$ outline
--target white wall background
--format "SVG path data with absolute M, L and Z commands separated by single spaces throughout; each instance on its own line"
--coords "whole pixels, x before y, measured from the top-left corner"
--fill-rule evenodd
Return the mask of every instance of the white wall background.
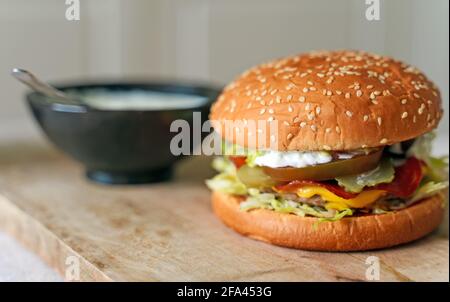
M 81 1 L 81 22 L 70 22 L 65 20 L 65 3 L 60 0 L 0 0 L 0 128 L 12 131 L 18 127 L 32 127 L 22 99 L 25 89 L 8 75 L 14 65 L 29 68 L 47 80 L 76 79 L 88 77 L 114 77 L 141 76 L 205 80 L 217 83 L 226 83 L 246 68 L 268 59 L 294 53 L 317 49 L 351 48 L 368 50 L 400 58 L 419 67 L 441 88 L 447 113 L 441 126 L 441 131 L 448 132 L 449 76 L 449 2 L 445 0 L 381 0 L 381 20 L 369 22 L 365 18 L 365 0 L 112 0 Z

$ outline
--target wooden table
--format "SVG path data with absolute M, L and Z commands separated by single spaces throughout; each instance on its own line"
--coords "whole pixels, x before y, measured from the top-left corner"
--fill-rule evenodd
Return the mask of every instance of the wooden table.
M 79 280 L 116 281 L 342 281 L 365 280 L 367 266 L 365 262 L 368 256 L 379 256 L 381 268 L 381 281 L 449 281 L 449 260 L 448 217 L 439 230 L 426 238 L 410 244 L 388 250 L 353 253 L 328 253 L 301 251 L 273 246 L 242 237 L 221 224 L 212 213 L 209 202 L 210 194 L 204 184 L 204 179 L 212 175 L 208 158 L 196 157 L 179 164 L 174 182 L 137 186 L 104 186 L 89 182 L 84 178 L 81 167 L 43 143 L 19 143 L 0 144 L 0 228 L 11 234 L 26 246 L 38 254 L 51 266 L 67 277 L 74 278 L 74 265 L 79 265 Z

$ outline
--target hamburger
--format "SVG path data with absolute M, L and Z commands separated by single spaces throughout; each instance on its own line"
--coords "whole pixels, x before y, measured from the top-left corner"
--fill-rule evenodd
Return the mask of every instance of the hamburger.
M 264 63 L 245 72 L 228 85 L 211 108 L 210 119 L 215 130 L 221 136 L 223 155 L 214 159 L 213 166 L 220 173 L 206 183 L 212 191 L 212 204 L 214 212 L 225 224 L 243 235 L 277 245 L 300 249 L 326 251 L 353 251 L 386 248 L 415 240 L 433 231 L 443 219 L 448 169 L 447 158 L 432 157 L 431 146 L 435 129 L 443 115 L 441 96 L 437 87 L 418 69 L 391 58 L 360 51 L 322 51 L 291 56 Z

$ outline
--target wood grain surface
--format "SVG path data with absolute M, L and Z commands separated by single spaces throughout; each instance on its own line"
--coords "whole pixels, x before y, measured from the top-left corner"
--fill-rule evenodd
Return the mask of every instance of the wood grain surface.
M 11 234 L 26 246 L 38 254 L 64 276 L 68 267 L 67 256 L 74 256 L 80 263 L 80 281 L 331 281 L 366 281 L 367 259 L 370 255 L 379 257 L 381 268 L 380 281 L 449 281 L 449 259 L 448 218 L 438 231 L 423 239 L 410 244 L 386 250 L 354 253 L 328 253 L 301 251 L 273 246 L 242 237 L 224 226 L 213 216 L 210 205 L 210 194 L 204 184 L 204 179 L 214 174 L 209 167 L 209 158 L 197 157 L 185 161 L 178 166 L 175 181 L 151 185 L 129 186 L 104 186 L 86 181 L 81 167 L 43 143 L 9 143 L 0 145 L 0 228 Z

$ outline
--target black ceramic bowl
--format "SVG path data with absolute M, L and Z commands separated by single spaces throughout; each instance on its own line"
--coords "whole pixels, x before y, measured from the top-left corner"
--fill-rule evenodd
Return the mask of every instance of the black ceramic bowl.
M 87 176 L 94 181 L 111 184 L 130 184 L 156 182 L 170 179 L 173 165 L 178 160 L 183 157 L 171 155 L 170 142 L 175 133 L 170 133 L 170 126 L 173 120 L 184 119 L 190 124 L 192 131 L 193 111 L 201 112 L 202 122 L 208 118 L 210 105 L 217 97 L 219 89 L 210 87 L 180 84 L 156 83 L 150 83 L 132 83 L 84 84 L 57 86 L 60 90 L 85 92 L 94 89 L 105 89 L 109 91 L 130 91 L 141 90 L 155 92 L 185 94 L 206 97 L 207 101 L 199 107 L 186 109 L 142 110 L 100 110 L 83 103 L 73 106 L 50 103 L 42 94 L 34 92 L 27 94 L 26 98 L 33 114 L 39 124 L 51 142 L 64 152 L 83 164 L 86 169 Z

